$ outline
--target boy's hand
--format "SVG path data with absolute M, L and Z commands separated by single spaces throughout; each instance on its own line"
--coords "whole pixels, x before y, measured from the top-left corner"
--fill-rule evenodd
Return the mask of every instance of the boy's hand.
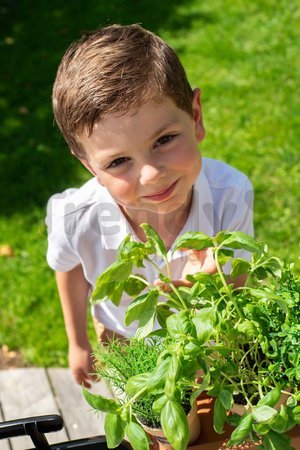
M 211 248 L 200 250 L 187 250 L 187 256 L 188 260 L 184 267 L 182 274 L 182 278 L 179 280 L 173 280 L 172 282 L 176 287 L 181 286 L 185 286 L 189 287 L 193 284 L 185 279 L 186 275 L 195 273 L 202 272 L 213 274 L 216 273 L 217 270 L 215 261 L 213 257 L 213 253 Z M 166 291 L 170 291 L 172 289 L 159 280 L 156 280 L 154 285 L 159 285 L 162 289 Z M 180 250 L 185 250 L 184 248 Z
M 81 385 L 84 385 L 84 387 L 89 388 L 91 387 L 91 382 L 96 381 L 97 377 L 96 377 L 91 374 L 95 371 L 93 367 L 92 350 L 91 346 L 87 343 L 86 346 L 82 346 L 75 344 L 71 344 L 69 347 L 69 366 L 74 377 L 76 382 Z

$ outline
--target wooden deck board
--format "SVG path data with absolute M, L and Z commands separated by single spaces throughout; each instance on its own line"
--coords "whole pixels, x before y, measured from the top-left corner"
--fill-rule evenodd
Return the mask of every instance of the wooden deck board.
M 54 368 L 47 370 L 55 393 L 57 397 L 57 402 L 61 411 L 64 420 L 65 426 L 71 439 L 75 439 L 104 434 L 104 423 L 105 413 L 99 413 L 97 417 L 85 400 L 82 393 L 82 388 L 75 383 L 69 370 Z M 108 388 L 103 382 L 95 383 L 92 389 L 92 392 L 106 396 L 112 397 L 111 391 Z
M 11 369 L 0 371 L 0 390 L 1 406 L 5 421 L 19 418 L 50 414 L 60 414 L 52 392 L 46 373 L 45 369 L 41 368 L 19 368 L 17 369 Z M 27 436 L 21 436 L 11 440 L 12 450 L 21 450 L 32 447 L 31 439 Z M 61 431 L 49 434 L 47 438 L 52 443 L 67 440 L 67 435 L 65 429 Z
M 63 418 L 65 426 L 61 431 L 47 434 L 48 443 L 55 443 L 92 436 L 104 434 L 104 415 L 95 416 L 91 409 L 84 399 L 80 386 L 76 384 L 71 375 L 69 369 L 54 368 L 50 369 L 38 368 L 18 368 L 0 371 L 0 404 L 3 415 L 2 420 L 9 420 L 34 416 L 52 414 L 60 414 Z M 0 441 L 0 450 L 10 450 L 9 441 L 12 450 L 22 450 L 33 447 L 31 440 L 28 436 L 22 436 L 11 439 Z M 113 396 L 103 382 L 95 383 L 91 391 L 101 394 Z

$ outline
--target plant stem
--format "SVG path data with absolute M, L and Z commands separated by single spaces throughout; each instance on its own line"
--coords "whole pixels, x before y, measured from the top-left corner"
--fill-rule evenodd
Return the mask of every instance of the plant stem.
M 133 404 L 135 400 L 144 392 L 148 389 L 148 386 L 147 385 L 145 386 L 141 389 L 131 398 L 130 399 L 127 403 L 124 404 L 124 407 L 130 406 L 131 408 L 132 402 Z
M 169 285 L 173 291 L 177 296 L 183 308 L 187 310 L 188 308 L 185 303 L 176 287 L 175 287 L 171 281 L 171 274 L 168 260 L 166 259 L 166 264 L 168 275 L 168 279 L 170 280 Z M 164 275 L 158 265 L 152 260 L 148 258 L 147 259 L 156 269 L 159 273 L 160 274 L 164 276 Z M 173 301 L 175 300 L 171 297 Z
M 145 286 L 151 287 L 154 286 L 143 278 L 137 275 L 130 275 L 129 278 L 132 278 L 142 282 L 146 285 Z
M 235 300 L 231 293 L 223 273 L 222 269 L 221 269 L 218 257 L 218 252 L 221 248 L 221 245 L 220 247 L 216 247 L 215 253 L 215 257 L 216 267 L 221 280 L 224 287 L 228 296 L 231 300 L 238 314 L 241 319 L 244 319 L 244 317 L 239 308 L 236 301 Z

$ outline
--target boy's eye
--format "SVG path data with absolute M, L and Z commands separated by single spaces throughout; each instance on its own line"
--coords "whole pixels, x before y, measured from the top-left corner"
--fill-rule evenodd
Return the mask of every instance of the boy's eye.
M 169 142 L 173 139 L 174 139 L 175 135 L 166 135 L 164 136 L 163 136 L 157 140 L 157 144 L 160 145 L 161 145 L 165 144 Z
M 121 157 L 119 158 L 118 158 L 113 161 L 109 164 L 107 168 L 112 168 L 117 167 L 123 164 L 130 159 L 126 157 Z

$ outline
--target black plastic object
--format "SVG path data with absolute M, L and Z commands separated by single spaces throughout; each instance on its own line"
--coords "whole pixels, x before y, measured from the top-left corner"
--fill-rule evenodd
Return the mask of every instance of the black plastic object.
M 58 415 L 47 415 L 45 416 L 38 416 L 21 419 L 13 420 L 0 423 L 0 439 L 13 437 L 25 435 L 29 435 L 32 439 L 35 445 L 37 445 L 35 442 L 37 439 L 39 448 L 50 448 L 45 438 L 41 438 L 44 434 L 49 432 L 58 431 L 62 429 L 64 425 L 62 418 Z M 43 445 L 42 441 L 47 444 L 47 446 L 43 447 L 41 446 Z
M 83 450 L 109 450 L 107 446 L 106 440 L 106 436 L 99 436 L 83 439 L 75 440 L 68 442 L 66 442 L 55 444 L 50 445 L 51 450 L 76 450 L 74 449 Z M 128 445 L 130 444 L 122 443 L 115 449 L 118 450 L 129 450 L 130 446 Z
M 62 417 L 58 415 L 46 415 L 8 421 L 0 423 L 0 439 L 17 437 L 18 436 L 26 435 L 30 436 L 35 447 L 30 450 L 71 450 L 75 449 L 82 450 L 108 450 L 105 436 L 99 436 L 75 440 L 49 445 L 49 444 L 44 434 L 49 432 L 60 431 L 64 426 Z M 120 450 L 127 450 L 132 447 L 124 441 L 115 449 Z

